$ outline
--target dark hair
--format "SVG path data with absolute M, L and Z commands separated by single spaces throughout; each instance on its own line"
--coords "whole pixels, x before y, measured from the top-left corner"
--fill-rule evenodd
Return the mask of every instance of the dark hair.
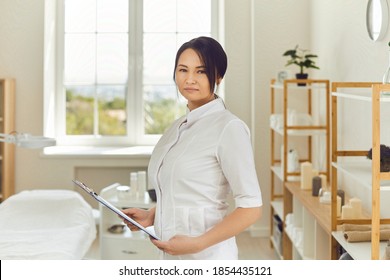
M 227 56 L 225 52 L 219 42 L 212 38 L 203 36 L 201 37 L 195 38 L 185 43 L 181 46 L 177 52 L 175 62 L 174 72 L 173 77 L 175 81 L 175 74 L 178 63 L 179 58 L 182 53 L 187 49 L 193 49 L 198 55 L 205 67 L 206 74 L 210 85 L 211 92 L 214 92 L 216 82 L 218 78 L 223 78 L 226 72 L 227 66 Z

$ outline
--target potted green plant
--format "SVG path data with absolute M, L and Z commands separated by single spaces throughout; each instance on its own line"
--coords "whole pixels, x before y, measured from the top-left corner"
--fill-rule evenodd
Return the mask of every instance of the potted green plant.
M 308 73 L 304 71 L 310 68 L 317 69 L 321 69 L 315 64 L 317 63 L 313 60 L 319 56 L 309 53 L 309 50 L 299 48 L 299 45 L 295 45 L 297 46 L 293 49 L 288 50 L 282 55 L 290 57 L 285 66 L 288 66 L 294 64 L 298 66 L 300 70 L 299 73 L 296 73 L 296 78 L 299 79 L 307 79 L 308 77 Z

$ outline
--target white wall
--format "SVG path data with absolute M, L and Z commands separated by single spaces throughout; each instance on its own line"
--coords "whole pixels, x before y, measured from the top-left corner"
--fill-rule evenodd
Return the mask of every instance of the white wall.
M 246 122 L 252 129 L 257 167 L 264 198 L 264 216 L 258 227 L 265 229 L 269 226 L 269 131 L 268 126 L 269 104 L 269 80 L 274 77 L 277 71 L 284 68 L 285 60 L 281 55 L 285 50 L 299 44 L 310 49 L 319 55 L 318 65 L 322 68 L 311 73 L 314 77 L 330 79 L 332 81 L 379 81 L 387 65 L 388 55 L 386 44 L 390 37 L 388 33 L 383 41 L 374 43 L 369 40 L 365 27 L 365 15 L 366 1 L 340 0 L 225 0 L 226 22 L 225 46 L 229 57 L 229 66 L 225 81 L 226 103 L 229 108 Z M 17 83 L 16 90 L 16 127 L 18 131 L 27 131 L 37 135 L 43 133 L 43 30 L 44 0 L 0 0 L 0 77 L 14 77 Z M 110 168 L 135 168 L 146 165 L 148 159 L 133 160 L 126 158 L 97 159 L 89 158 L 42 158 L 39 151 L 16 149 L 16 191 L 37 188 L 73 188 L 70 181 L 76 172 L 82 168 L 106 166 Z M 255 68 L 253 78 L 251 74 L 251 67 Z M 111 182 L 116 177 L 104 179 Z
M 313 29 L 311 31 L 311 35 L 312 49 L 319 54 L 321 67 L 320 75 L 328 77 L 333 81 L 381 81 L 384 72 L 388 64 L 388 48 L 387 43 L 390 38 L 390 32 L 387 32 L 385 38 L 380 41 L 374 42 L 369 39 L 366 29 L 366 6 L 368 1 L 360 1 L 346 0 L 342 1 L 334 0 L 327 1 L 315 0 L 312 4 Z

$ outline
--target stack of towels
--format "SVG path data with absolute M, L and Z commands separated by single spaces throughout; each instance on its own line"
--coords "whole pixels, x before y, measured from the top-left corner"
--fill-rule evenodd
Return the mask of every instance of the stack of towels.
M 349 224 L 343 224 L 342 227 L 345 239 L 349 242 L 362 242 L 371 241 L 371 225 Z M 380 226 L 380 239 L 381 241 L 385 241 L 390 240 L 390 224 L 383 224 L 381 225 Z

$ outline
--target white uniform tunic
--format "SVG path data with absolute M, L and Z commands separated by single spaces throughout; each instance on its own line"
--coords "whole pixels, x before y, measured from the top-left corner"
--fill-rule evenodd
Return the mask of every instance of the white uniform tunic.
M 262 205 L 262 199 L 254 162 L 249 130 L 245 124 L 226 109 L 222 100 L 218 98 L 188 113 L 174 122 L 173 124 L 161 138 L 154 150 L 149 165 L 149 182 L 156 190 L 157 202 L 154 226 L 157 235 L 163 240 L 168 240 L 175 235 L 199 236 L 224 219 L 228 209 L 227 199 L 229 192 L 233 193 L 236 207 L 258 207 Z M 238 255 L 236 243 L 234 237 L 206 249 L 199 253 L 174 257 L 164 253 L 162 258 L 170 259 L 174 258 L 185 259 L 237 259 Z

